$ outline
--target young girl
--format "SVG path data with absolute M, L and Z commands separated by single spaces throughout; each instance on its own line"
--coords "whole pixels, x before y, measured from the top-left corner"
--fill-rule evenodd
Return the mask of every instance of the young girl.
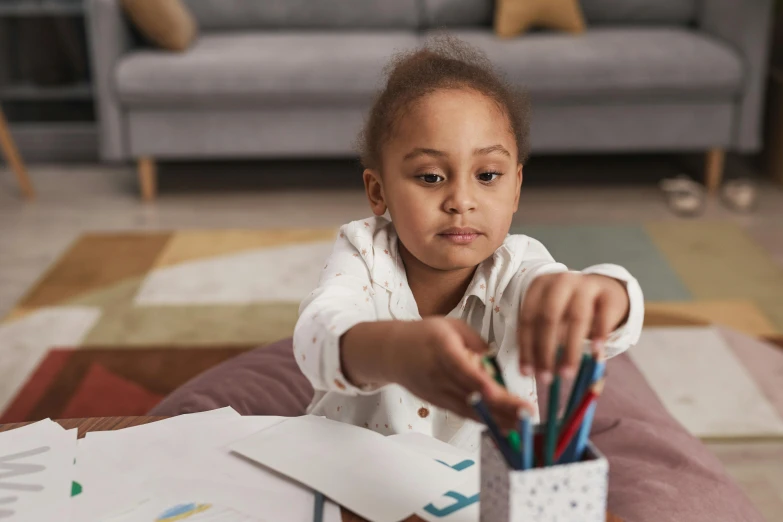
M 621 266 L 602 264 L 576 273 L 555 262 L 543 245 L 529 236 L 507 235 L 518 203 L 528 145 L 528 105 L 495 74 L 484 56 L 461 43 L 449 39 L 398 57 L 391 65 L 385 89 L 375 101 L 362 136 L 365 191 L 374 217 L 343 225 L 317 288 L 301 305 L 294 336 L 295 359 L 317 392 L 308 412 L 389 434 L 418 431 L 467 449 L 477 448 L 479 426 L 466 398 L 478 390 L 500 424 L 507 428 L 514 426 L 522 408 L 537 414 L 534 374 L 544 384 L 551 381 L 554 370 L 567 378 L 574 375 L 586 339 L 591 339 L 595 350 L 611 358 L 638 341 L 643 320 L 643 297 L 637 281 Z M 508 389 L 497 385 L 480 365 L 480 354 L 497 353 Z M 564 347 L 558 368 L 554 363 L 558 345 Z

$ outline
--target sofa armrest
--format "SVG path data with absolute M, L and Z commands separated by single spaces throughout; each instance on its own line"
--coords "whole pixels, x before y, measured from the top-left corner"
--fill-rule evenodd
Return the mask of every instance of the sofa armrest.
M 743 152 L 756 152 L 761 146 L 762 113 L 767 74 L 773 0 L 704 0 L 699 3 L 698 24 L 702 31 L 732 46 L 741 54 L 744 64 L 744 83 L 736 114 L 733 140 L 736 150 Z
M 102 159 L 117 161 L 128 159 L 128 152 L 126 135 L 126 124 L 123 111 L 118 99 L 115 87 L 114 71 L 119 58 L 133 47 L 134 39 L 127 21 L 124 16 L 119 0 L 87 0 L 86 5 L 87 32 L 90 43 L 90 55 L 96 100 L 95 102 L 99 123 L 100 154 Z

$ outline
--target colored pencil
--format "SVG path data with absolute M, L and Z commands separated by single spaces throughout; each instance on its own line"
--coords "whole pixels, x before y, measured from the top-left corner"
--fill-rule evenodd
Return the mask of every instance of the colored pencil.
M 584 393 L 584 392 L 588 385 L 587 381 L 588 377 L 592 374 L 591 369 L 591 363 L 594 359 L 588 354 L 583 354 L 581 360 L 577 375 L 573 382 L 571 391 L 564 414 L 564 420 L 572 414 L 575 407 L 576 407 Z
M 555 374 L 551 383 L 549 392 L 547 417 L 546 434 L 543 463 L 544 466 L 551 466 L 554 462 L 554 454 L 558 429 L 558 415 L 560 387 L 560 378 L 558 374 Z
M 492 355 L 483 357 L 484 365 L 497 383 L 504 388 L 506 387 L 505 382 L 502 375 L 502 371 L 497 361 L 496 356 Z M 512 450 L 517 454 L 521 454 L 520 437 L 518 433 L 514 431 L 511 431 L 507 438 L 509 444 Z
M 533 434 L 530 415 L 527 411 L 523 411 L 519 423 L 519 432 L 521 436 L 521 462 L 522 460 L 521 470 L 527 470 L 532 469 L 533 465 L 534 446 L 533 441 Z
M 500 386 L 505 387 L 505 382 L 503 378 L 501 369 L 499 365 L 495 356 L 485 356 L 483 359 L 486 368 L 487 367 L 491 370 L 490 372 L 495 380 Z
M 518 457 L 513 451 L 508 443 L 503 436 L 497 424 L 492 417 L 486 405 L 480 392 L 472 392 L 468 399 L 469 404 L 473 407 L 479 417 L 487 427 L 490 434 L 493 438 L 497 447 L 505 459 L 510 468 L 514 469 L 518 469 Z
M 521 445 L 520 434 L 516 431 L 511 430 L 507 438 L 507 440 L 511 448 L 517 456 L 521 455 Z
M 588 409 L 597 399 L 600 395 L 603 389 L 605 380 L 601 379 L 591 387 L 585 395 L 580 403 L 573 413 L 564 424 L 563 429 L 558 439 L 554 458 L 557 463 L 567 447 L 580 427 Z
M 597 405 L 594 403 L 588 407 L 577 434 L 568 446 L 563 457 L 563 461 L 572 462 L 579 461 L 581 458 L 588 441 L 594 414 Z M 605 371 L 605 360 L 597 360 L 593 359 L 592 368 L 593 366 L 592 374 L 589 379 L 590 385 L 594 384 L 604 377 Z
M 315 491 L 314 508 L 313 522 L 322 522 L 323 520 L 324 496 L 322 492 Z

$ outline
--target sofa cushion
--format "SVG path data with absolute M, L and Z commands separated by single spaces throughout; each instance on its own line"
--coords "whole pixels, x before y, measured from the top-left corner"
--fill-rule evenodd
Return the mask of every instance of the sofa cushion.
M 382 81 L 382 68 L 396 51 L 416 47 L 419 38 L 412 32 L 339 32 L 273 32 L 205 34 L 185 53 L 176 55 L 149 49 L 139 50 L 124 56 L 117 65 L 115 84 L 122 104 L 141 106 L 196 106 L 200 107 L 264 105 L 273 106 L 289 103 L 301 106 L 324 104 L 368 105 Z
M 678 28 L 603 28 L 590 29 L 581 36 L 547 32 L 532 33 L 513 40 L 500 40 L 486 30 L 454 30 L 455 35 L 483 50 L 488 56 L 508 77 L 513 84 L 524 86 L 530 91 L 534 102 L 552 100 L 612 100 L 630 99 L 637 101 L 652 98 L 658 101 L 691 99 L 729 99 L 741 90 L 743 68 L 739 55 L 729 47 L 696 32 Z
M 640 24 L 659 24 L 684 25 L 694 20 L 696 15 L 696 0 L 579 0 L 588 25 L 615 24 L 631 25 Z M 488 27 L 492 25 L 494 0 L 422 0 L 422 24 L 428 28 L 451 27 Z
M 449 27 L 480 26 L 490 27 L 493 21 L 494 5 L 494 0 L 422 0 L 422 22 L 424 27 L 435 29 Z
M 186 0 L 188 6 L 198 21 L 202 30 L 240 30 L 270 28 L 353 28 L 416 28 L 419 24 L 419 11 L 418 0 L 221 0 Z
M 696 16 L 697 0 L 579 0 L 588 23 L 597 24 L 662 24 L 685 25 L 694 20 Z

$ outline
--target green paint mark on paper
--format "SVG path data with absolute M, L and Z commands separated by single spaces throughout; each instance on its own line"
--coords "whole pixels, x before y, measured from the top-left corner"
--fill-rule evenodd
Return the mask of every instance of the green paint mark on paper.
M 77 482 L 76 481 L 72 481 L 72 486 L 71 497 L 77 496 L 77 495 L 81 494 L 83 489 L 81 485 Z

